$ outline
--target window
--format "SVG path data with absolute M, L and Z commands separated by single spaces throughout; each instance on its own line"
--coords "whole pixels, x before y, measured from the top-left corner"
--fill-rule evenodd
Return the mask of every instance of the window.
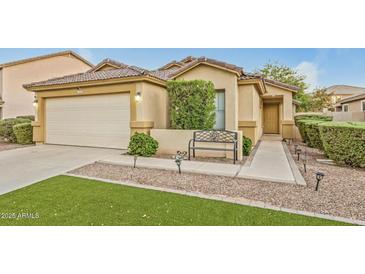
M 214 128 L 215 129 L 225 129 L 225 91 L 223 90 L 217 90 L 215 100 L 216 111 L 215 109 L 216 117 L 216 122 Z
M 361 102 L 361 111 L 365 112 L 365 100 L 364 100 L 362 101 Z
M 349 105 L 348 104 L 344 104 L 343 106 L 342 104 L 342 111 L 344 112 L 348 112 L 349 110 Z

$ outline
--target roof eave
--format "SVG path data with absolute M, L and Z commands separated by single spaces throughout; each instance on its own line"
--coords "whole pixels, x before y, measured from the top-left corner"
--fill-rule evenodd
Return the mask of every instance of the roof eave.
M 32 92 L 36 92 L 62 89 L 82 87 L 91 86 L 108 85 L 112 84 L 125 83 L 138 82 L 145 81 L 153 83 L 162 86 L 166 86 L 166 81 L 147 75 L 137 76 L 118 78 L 98 80 L 70 83 L 52 85 L 38 86 L 29 86 L 25 85 L 24 88 L 28 91 Z

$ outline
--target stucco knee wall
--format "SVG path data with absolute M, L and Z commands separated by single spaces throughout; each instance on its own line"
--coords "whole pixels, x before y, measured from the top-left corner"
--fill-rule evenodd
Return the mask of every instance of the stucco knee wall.
M 188 151 L 188 146 L 189 140 L 193 138 L 193 134 L 195 130 L 186 130 L 164 129 L 151 129 L 150 134 L 154 139 L 158 141 L 159 147 L 157 154 L 176 154 L 177 151 Z M 196 156 L 205 157 L 222 157 L 233 158 L 233 152 L 218 151 L 200 150 L 196 150 Z M 242 158 L 242 133 L 238 130 L 238 159 L 241 160 Z M 201 146 L 212 148 L 217 147 L 223 147 L 228 146 L 232 147 L 232 144 L 223 144 L 205 143 Z

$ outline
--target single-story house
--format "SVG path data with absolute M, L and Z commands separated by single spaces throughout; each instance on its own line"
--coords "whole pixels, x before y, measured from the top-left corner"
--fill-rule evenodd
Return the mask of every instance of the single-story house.
M 26 83 L 48 79 L 52 77 L 62 76 L 86 71 L 93 67 L 93 65 L 77 54 L 71 51 L 64 51 L 51 54 L 0 64 L 0 119 L 11 118 L 24 115 L 35 115 L 35 110 L 33 106 L 34 94 L 30 92 L 25 92 L 23 85 Z
M 37 120 L 33 123 L 34 129 L 34 142 L 43 143 L 118 148 L 127 148 L 130 136 L 135 132 L 148 132 L 152 129 L 169 129 L 169 100 L 166 88 L 167 80 L 181 79 L 190 80 L 199 79 L 212 81 L 217 91 L 217 118 L 216 128 L 229 130 L 240 131 L 255 143 L 259 140 L 263 133 L 279 135 L 283 138 L 293 138 L 295 100 L 293 102 L 293 96 L 299 88 L 287 84 L 263 78 L 262 76 L 246 73 L 241 67 L 205 57 L 196 58 L 190 56 L 179 61 L 173 61 L 156 70 L 148 70 L 132 65 L 128 65 L 108 59 L 103 61 L 86 72 L 23 85 L 28 91 L 35 92 L 38 105 Z
M 354 96 L 347 97 L 339 101 L 336 105 L 336 107 L 337 111 L 348 112 L 365 112 L 365 93 L 361 93 L 363 94 L 354 95 Z

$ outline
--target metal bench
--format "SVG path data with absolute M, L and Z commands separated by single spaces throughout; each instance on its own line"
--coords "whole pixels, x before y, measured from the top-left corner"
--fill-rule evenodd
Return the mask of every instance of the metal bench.
M 193 157 L 195 157 L 195 150 L 203 150 L 226 151 L 232 151 L 234 155 L 233 160 L 235 164 L 238 159 L 238 133 L 236 132 L 224 130 L 202 130 L 200 131 L 195 131 L 193 135 L 193 139 L 189 140 L 188 151 L 188 158 L 190 161 L 191 155 L 191 149 L 193 152 Z M 223 148 L 216 147 L 212 147 L 196 146 L 197 143 L 215 143 L 228 144 L 232 144 L 232 147 L 221 147 Z

